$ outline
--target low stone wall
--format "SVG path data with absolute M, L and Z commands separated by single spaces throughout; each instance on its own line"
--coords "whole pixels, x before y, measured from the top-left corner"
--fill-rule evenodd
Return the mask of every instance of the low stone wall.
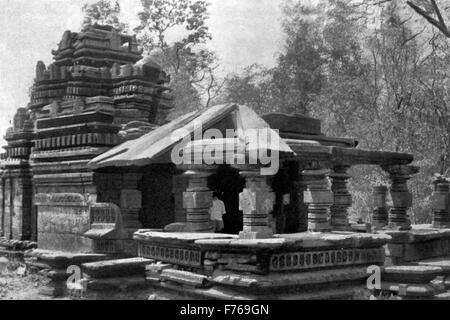
M 196 297 L 233 299 L 237 297 L 248 299 L 275 298 L 279 299 L 338 298 L 353 298 L 358 290 L 364 290 L 367 277 L 367 265 L 384 265 L 384 245 L 390 238 L 384 235 L 341 233 L 325 233 L 319 234 L 303 233 L 256 240 L 242 240 L 233 235 L 157 232 L 146 230 L 140 230 L 133 235 L 138 244 L 138 255 L 156 261 L 147 269 L 147 279 L 152 285 Z
M 386 264 L 398 265 L 427 259 L 445 256 L 450 254 L 450 229 L 440 229 L 434 228 L 430 225 L 413 225 L 412 230 L 406 231 L 382 231 L 392 237 L 386 246 Z

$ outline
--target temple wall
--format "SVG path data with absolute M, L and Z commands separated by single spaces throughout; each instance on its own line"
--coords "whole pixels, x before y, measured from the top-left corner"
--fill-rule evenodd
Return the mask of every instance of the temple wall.
M 83 236 L 90 226 L 89 221 L 89 207 L 90 203 L 95 201 L 97 189 L 93 183 L 93 173 L 86 169 L 80 169 L 86 165 L 87 161 L 81 161 L 77 165 L 73 164 L 70 166 L 53 163 L 47 168 L 47 164 L 42 164 L 34 166 L 34 200 L 37 216 L 37 233 L 38 247 L 42 249 L 75 252 L 91 252 L 91 240 Z
M 3 182 L 1 188 L 1 197 L 2 205 L 0 215 L 1 213 L 1 232 L 7 239 L 28 240 L 32 238 L 32 199 L 31 180 L 29 176 L 25 175 L 26 176 L 11 176 L 3 178 Z
M 84 237 L 83 234 L 88 231 L 90 226 L 89 219 L 89 202 L 84 195 L 77 193 L 56 193 L 54 194 L 37 194 L 35 198 L 38 214 L 38 247 L 42 249 L 55 250 L 73 252 L 90 252 L 92 244 L 90 239 Z

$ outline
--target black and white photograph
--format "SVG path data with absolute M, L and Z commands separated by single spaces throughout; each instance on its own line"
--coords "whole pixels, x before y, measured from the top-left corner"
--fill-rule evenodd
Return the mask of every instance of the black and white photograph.
M 446 0 L 0 0 L 0 300 L 145 301 L 148 308 L 163 302 L 177 319 L 237 319 L 255 316 L 261 319 L 283 315 L 283 310 L 270 303 L 291 300 L 286 305 L 299 309 L 298 301 L 450 300 L 450 2 Z

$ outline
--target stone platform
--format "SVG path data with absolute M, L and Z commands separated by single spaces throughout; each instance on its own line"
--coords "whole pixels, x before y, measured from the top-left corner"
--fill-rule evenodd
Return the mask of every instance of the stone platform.
M 384 265 L 384 246 L 391 237 L 380 234 L 358 234 L 347 232 L 282 234 L 266 239 L 243 240 L 234 235 L 199 233 L 179 233 L 157 232 L 149 230 L 140 230 L 133 235 L 138 244 L 139 256 L 156 261 L 146 267 L 147 283 L 159 289 L 163 288 L 172 294 L 176 293 L 189 298 L 220 299 L 322 299 L 340 298 L 351 299 L 358 295 L 358 291 L 364 291 L 367 274 L 367 265 Z
M 388 230 L 380 231 L 381 234 L 386 234 L 391 236 L 386 248 L 386 264 L 398 265 L 422 260 L 450 255 L 450 229 L 440 229 L 434 228 L 430 225 L 413 225 L 411 230 L 405 231 L 396 231 Z

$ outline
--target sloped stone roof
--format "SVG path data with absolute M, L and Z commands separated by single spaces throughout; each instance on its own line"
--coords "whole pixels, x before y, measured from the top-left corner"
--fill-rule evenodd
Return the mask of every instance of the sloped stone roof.
M 203 130 L 214 128 L 229 129 L 237 130 L 238 136 L 237 140 L 242 141 L 246 152 L 250 151 L 251 147 L 245 144 L 246 139 L 245 134 L 250 129 L 269 129 L 271 140 L 273 136 L 280 142 L 275 146 L 272 143 L 268 148 L 276 147 L 278 152 L 295 154 L 292 150 L 267 123 L 250 108 L 237 104 L 232 103 L 210 107 L 204 110 L 189 113 L 180 117 L 169 123 L 160 127 L 138 139 L 127 141 L 90 161 L 89 166 L 94 169 L 106 167 L 117 167 L 142 166 L 154 163 L 170 162 L 169 158 L 162 156 L 167 154 L 172 148 L 186 137 L 193 134 L 200 123 Z M 230 139 L 223 139 L 225 144 Z M 174 136 L 175 131 L 179 132 Z

